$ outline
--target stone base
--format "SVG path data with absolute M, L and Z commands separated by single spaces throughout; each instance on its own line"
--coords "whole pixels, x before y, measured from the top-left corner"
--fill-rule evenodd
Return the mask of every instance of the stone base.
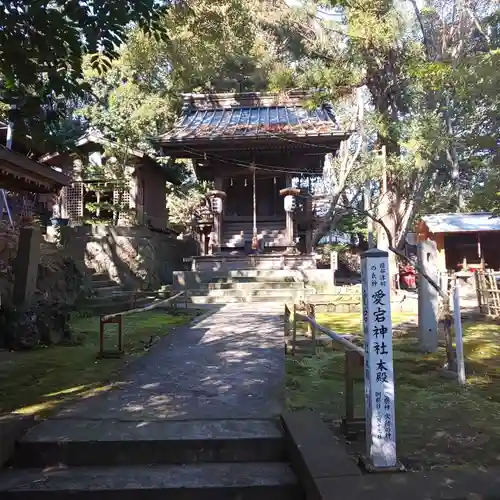
M 0 468 L 10 459 L 14 451 L 17 441 L 24 435 L 27 430 L 35 424 L 35 419 L 33 415 L 26 416 L 14 414 L 8 414 L 6 415 L 0 416 Z
M 369 473 L 389 473 L 406 472 L 406 468 L 404 466 L 401 462 L 397 461 L 395 467 L 375 467 L 369 457 L 363 455 L 359 457 L 359 464 Z
M 223 256 L 219 255 L 201 256 L 191 257 L 191 271 L 225 271 L 249 269 L 276 270 L 305 270 L 316 269 L 316 258 L 312 255 L 295 255 L 273 254 L 264 254 L 260 255 L 235 255 Z

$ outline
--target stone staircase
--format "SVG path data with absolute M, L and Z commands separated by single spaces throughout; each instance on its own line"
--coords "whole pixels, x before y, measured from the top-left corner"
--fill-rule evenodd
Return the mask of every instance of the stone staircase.
M 69 498 L 77 500 L 133 500 L 166 500 L 303 500 L 303 493 L 286 459 L 286 451 L 282 429 L 276 420 L 245 420 L 131 421 L 56 419 L 45 421 L 30 430 L 19 443 L 9 469 L 0 472 L 0 499 L 5 500 L 65 500 Z
M 212 304 L 225 304 L 239 302 L 283 302 L 304 300 L 307 296 L 315 293 L 314 288 L 308 285 L 299 274 L 270 273 L 263 271 L 247 270 L 240 270 L 234 273 L 229 272 L 223 277 L 217 275 L 199 282 L 195 289 L 187 289 L 188 302 L 195 305 Z
M 144 306 L 149 304 L 156 298 L 158 298 L 158 293 L 154 292 L 138 292 L 127 289 L 117 282 L 109 278 L 107 274 L 94 273 L 92 276 L 92 286 L 93 296 L 87 303 L 87 307 L 94 315 L 106 314 L 110 314 Z
M 240 240 L 240 234 L 243 230 L 244 236 L 246 241 L 251 242 L 253 235 L 253 222 L 224 222 L 223 226 L 222 243 L 221 247 L 230 249 L 239 248 L 243 246 Z M 261 222 L 257 224 L 258 236 L 264 239 L 266 247 L 286 247 L 285 220 L 281 221 L 277 221 Z

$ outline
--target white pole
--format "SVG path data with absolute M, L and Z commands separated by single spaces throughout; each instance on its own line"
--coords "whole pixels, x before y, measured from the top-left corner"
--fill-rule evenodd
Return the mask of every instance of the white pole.
M 256 237 L 257 235 L 257 230 L 256 211 L 256 175 L 255 168 L 253 168 L 253 236 Z
M 390 295 L 390 281 L 388 253 L 377 249 L 372 249 L 362 253 L 362 288 L 363 324 L 365 343 L 365 388 L 366 452 L 367 466 L 374 470 L 386 470 L 398 467 L 396 450 L 395 405 L 395 391 L 393 363 L 392 330 Z
M 0 194 L 1 198 L 0 203 L 0 219 L 4 218 L 3 217 L 3 211 L 5 208 L 8 218 L 9 222 L 12 228 L 14 227 L 13 222 L 12 216 L 10 210 L 6 193 L 4 189 L 0 189 Z M 13 123 L 9 120 L 7 123 L 6 146 L 8 150 L 12 150 L 13 130 Z M 10 109 L 16 109 L 14 104 Z
M 453 313 L 456 342 L 457 370 L 458 380 L 460 385 L 465 385 L 466 382 L 464 360 L 463 342 L 461 318 L 460 303 L 460 287 L 457 279 L 457 281 L 453 293 Z
M 11 150 L 12 149 L 13 131 L 13 126 L 12 122 L 8 121 L 7 124 L 6 144 L 7 149 Z
M 332 276 L 332 284 L 334 288 L 335 286 L 335 273 L 338 268 L 338 252 L 334 251 L 332 251 L 330 255 L 331 272 Z

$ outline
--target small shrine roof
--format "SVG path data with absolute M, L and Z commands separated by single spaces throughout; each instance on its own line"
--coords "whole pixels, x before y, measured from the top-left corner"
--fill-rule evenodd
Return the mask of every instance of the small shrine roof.
M 431 233 L 450 233 L 500 231 L 500 218 L 488 212 L 477 212 L 475 213 L 444 213 L 428 215 L 421 218 L 426 225 Z
M 14 191 L 45 192 L 57 192 L 60 188 L 69 184 L 70 180 L 66 175 L 49 167 L 20 154 L 10 150 L 5 147 L 0 145 L 0 187 Z
M 158 138 L 158 143 L 187 142 L 202 140 L 231 139 L 259 139 L 280 136 L 311 137 L 334 137 L 345 136 L 336 119 L 331 105 L 325 104 L 312 110 L 305 106 L 306 94 L 298 92 L 283 96 L 276 94 L 243 94 L 185 95 L 183 112 L 173 129 Z

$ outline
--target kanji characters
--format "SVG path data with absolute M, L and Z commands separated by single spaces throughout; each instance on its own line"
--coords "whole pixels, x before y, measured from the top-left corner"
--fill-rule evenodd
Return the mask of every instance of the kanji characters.
M 383 325 L 381 326 L 374 325 L 373 332 L 374 337 L 378 339 L 380 337 L 379 336 L 383 339 L 385 338 L 385 334 L 389 332 L 388 331 L 387 327 Z
M 385 304 L 381 301 L 385 298 L 386 295 L 382 289 L 378 289 L 372 296 L 373 300 L 374 300 L 374 304 L 379 305 L 383 305 Z
M 384 372 L 388 371 L 387 362 L 382 359 L 381 358 L 377 364 L 377 371 Z
M 376 322 L 381 323 L 386 321 L 386 317 L 387 311 L 379 306 L 373 313 Z
M 374 343 L 374 347 L 373 347 L 377 355 L 388 355 L 387 346 L 383 340 L 381 343 L 377 342 Z

